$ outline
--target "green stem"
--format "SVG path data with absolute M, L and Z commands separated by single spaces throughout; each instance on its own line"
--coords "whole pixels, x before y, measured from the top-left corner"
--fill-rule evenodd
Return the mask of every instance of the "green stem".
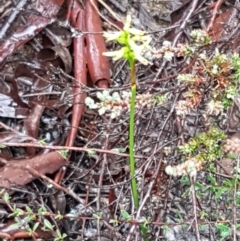
M 131 183 L 132 192 L 134 201 L 135 208 L 138 208 L 139 206 L 139 200 L 138 195 L 136 178 L 134 177 L 135 175 L 135 167 L 134 148 L 134 120 L 135 110 L 136 90 L 136 79 L 135 64 L 133 60 L 131 63 L 130 61 L 131 75 L 131 89 L 132 95 L 131 99 L 130 116 L 129 138 L 130 158 L 130 177 L 132 178 Z
M 139 208 L 139 200 L 137 188 L 137 182 L 135 177 L 135 167 L 134 148 L 134 120 L 135 112 L 136 92 L 136 74 L 135 65 L 134 61 L 129 61 L 130 66 L 131 70 L 131 94 L 132 92 L 130 111 L 130 118 L 129 137 L 130 157 L 130 176 L 132 180 L 131 181 L 131 186 L 134 202 L 135 208 Z M 140 224 L 141 233 L 142 233 L 144 241 L 150 241 L 147 237 L 147 231 L 148 229 L 142 224 Z

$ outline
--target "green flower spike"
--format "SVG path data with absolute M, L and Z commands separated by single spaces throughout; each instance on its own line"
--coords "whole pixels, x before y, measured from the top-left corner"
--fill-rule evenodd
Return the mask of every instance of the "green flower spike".
M 115 32 L 110 33 L 108 32 L 104 32 L 103 35 L 106 39 L 108 41 L 116 41 L 123 46 L 120 50 L 108 52 L 104 52 L 103 55 L 108 57 L 112 57 L 114 61 L 118 60 L 122 58 L 130 61 L 131 63 L 133 60 L 137 60 L 140 62 L 145 65 L 149 64 L 149 61 L 142 56 L 145 50 L 149 47 L 149 43 L 151 42 L 151 37 L 146 35 L 144 31 L 133 28 L 130 27 L 131 22 L 131 18 L 129 14 L 126 19 L 126 22 L 123 28 L 123 30 Z
M 129 163 L 130 167 L 131 187 L 135 209 L 139 207 L 139 201 L 136 176 L 135 167 L 136 165 L 134 155 L 134 131 L 135 111 L 137 88 L 136 79 L 136 69 L 135 62 L 136 60 L 145 65 L 149 64 L 149 61 L 143 56 L 150 48 L 149 44 L 151 40 L 150 36 L 145 35 L 144 31 L 133 28 L 130 27 L 131 23 L 131 18 L 128 14 L 123 30 L 115 32 L 110 33 L 106 32 L 102 35 L 109 41 L 116 41 L 122 46 L 118 51 L 106 52 L 102 54 L 106 56 L 112 57 L 114 61 L 119 59 L 123 59 L 127 60 L 130 68 L 131 74 L 130 73 L 131 93 L 130 116 L 129 125 Z M 141 233 L 142 233 L 144 241 L 150 241 L 147 237 L 147 231 L 146 227 L 142 224 L 140 224 Z M 111 115 L 111 118 L 114 118 L 120 114 L 122 108 L 115 108 Z M 119 99 L 119 96 L 115 95 L 114 94 L 114 98 Z

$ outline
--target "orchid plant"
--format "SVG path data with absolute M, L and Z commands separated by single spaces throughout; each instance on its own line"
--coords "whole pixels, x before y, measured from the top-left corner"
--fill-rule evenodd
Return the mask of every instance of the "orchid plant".
M 121 46 L 119 50 L 108 52 L 103 53 L 104 56 L 112 57 L 114 61 L 119 59 L 123 59 L 127 60 L 131 71 L 131 93 L 130 116 L 129 136 L 130 162 L 130 167 L 131 185 L 133 196 L 135 208 L 138 208 L 139 204 L 139 200 L 138 196 L 137 185 L 135 175 L 135 170 L 134 147 L 134 116 L 135 112 L 136 92 L 136 78 L 135 61 L 138 61 L 144 65 L 148 65 L 149 61 L 144 57 L 144 52 L 149 48 L 149 44 L 151 40 L 150 36 L 146 35 L 144 31 L 133 28 L 131 28 L 131 18 L 129 14 L 126 19 L 125 25 L 121 31 L 111 32 L 104 32 L 103 35 L 107 41 L 114 41 L 118 42 Z
M 103 36 L 105 37 L 107 41 L 114 41 L 118 42 L 121 46 L 120 50 L 108 52 L 103 53 L 103 55 L 110 57 L 115 61 L 119 59 L 123 59 L 127 60 L 131 71 L 130 77 L 131 83 L 131 94 L 130 113 L 129 136 L 129 150 L 130 161 L 129 159 L 130 167 L 131 186 L 135 208 L 139 208 L 139 200 L 137 186 L 137 182 L 135 176 L 135 169 L 134 146 L 134 120 L 136 100 L 136 75 L 135 62 L 138 61 L 144 65 L 149 65 L 149 60 L 143 56 L 149 49 L 151 40 L 150 36 L 146 35 L 144 31 L 133 28 L 131 28 L 131 18 L 129 14 L 126 19 L 125 25 L 121 31 L 112 32 L 104 32 Z M 139 225 L 145 241 L 149 239 L 146 238 L 147 229 L 143 225 Z

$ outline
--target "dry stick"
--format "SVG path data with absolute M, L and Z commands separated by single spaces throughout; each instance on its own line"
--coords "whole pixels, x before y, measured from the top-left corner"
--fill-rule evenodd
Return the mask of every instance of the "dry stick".
M 92 5 L 101 17 L 103 19 L 111 25 L 118 29 L 119 30 L 121 30 L 118 26 L 111 22 L 105 17 L 101 14 L 96 6 L 93 1 L 94 0 L 88 0 L 90 1 Z
M 192 14 L 195 10 L 198 3 L 198 0 L 194 0 L 192 3 L 192 5 L 190 9 L 188 14 L 181 25 L 180 26 L 180 30 L 176 37 L 175 35 L 175 37 L 172 45 L 174 47 L 176 44 L 178 40 L 182 34 L 183 31 Z M 155 77 L 153 81 L 155 82 L 162 72 L 162 71 L 166 65 L 167 63 L 167 61 L 163 61 L 163 62 Z
M 4 165 L 9 166 L 19 168 L 26 170 L 32 175 L 38 178 L 40 178 L 44 180 L 54 186 L 56 189 L 61 190 L 65 193 L 69 195 L 75 199 L 75 200 L 84 205 L 85 205 L 84 201 L 75 194 L 72 190 L 68 190 L 68 189 L 61 186 L 55 182 L 53 180 L 38 172 L 34 169 L 29 166 L 30 165 L 23 166 L 15 164 L 14 165 L 1 158 L 1 163 L 6 164 Z
M 198 56 L 198 54 L 195 54 L 190 63 L 191 64 L 189 64 L 179 72 L 176 74 L 171 75 L 167 77 L 159 79 L 160 80 L 156 81 L 159 75 L 157 73 L 157 75 L 154 79 L 153 81 L 147 81 L 143 83 L 139 83 L 138 85 L 145 85 L 152 84 L 154 85 L 160 82 L 167 81 L 171 79 L 175 78 L 180 74 L 184 73 L 194 65 Z M 166 65 L 166 61 L 164 63 L 163 61 L 163 65 L 165 63 Z
M 195 229 L 197 240 L 197 241 L 201 241 L 201 239 L 199 231 L 197 216 L 197 207 L 196 196 L 194 184 L 195 180 L 194 182 L 194 177 L 188 177 L 190 178 L 191 186 L 192 202 L 194 214 L 194 219 Z
M 113 0 L 109 0 L 110 4 L 111 2 L 113 6 L 114 4 L 115 8 L 116 8 L 120 11 L 124 13 L 128 10 L 118 2 L 120 1 Z M 102 2 L 102 0 L 99 0 L 99 2 Z
M 61 151 L 62 150 L 67 150 L 82 151 L 86 152 L 93 151 L 101 153 L 119 155 L 117 156 L 129 157 L 129 154 L 120 153 L 115 151 L 99 149 L 95 148 L 77 147 L 58 146 L 42 145 L 34 143 L 17 143 L 11 142 L 13 143 L 5 142 L 0 142 L 0 145 L 7 146 L 27 147 L 35 147 L 43 149 L 57 150 Z M 141 158 L 146 159 L 149 157 L 145 156 L 135 155 L 135 158 Z
M 224 0 L 218 0 L 216 4 L 215 2 L 215 6 L 214 9 L 212 13 L 212 17 L 207 27 L 207 32 L 208 32 L 213 29 L 214 22 L 216 18 L 216 16 L 218 12 L 218 11 L 220 8 Z
M 100 2 L 110 13 L 114 18 L 115 16 L 115 19 L 121 22 L 122 22 L 122 20 L 119 15 L 114 12 L 104 1 L 100 0 L 97 1 Z
M 240 162 L 240 157 L 238 154 L 237 161 L 236 174 L 235 174 L 236 176 L 234 184 L 234 188 L 233 201 L 233 241 L 237 241 L 236 224 L 237 226 L 237 194 L 238 178 L 238 174 Z
M 99 179 L 98 186 L 101 187 L 103 182 L 104 170 L 107 163 L 107 158 L 106 154 L 104 154 L 101 168 L 101 173 Z M 101 193 L 101 189 L 100 187 L 97 191 L 97 198 L 96 196 L 97 200 L 96 204 L 97 208 L 97 211 L 100 211 L 100 199 Z M 98 220 L 97 224 L 98 240 L 99 241 L 101 241 L 100 230 L 100 223 Z M 104 149 L 107 149 L 108 147 L 109 138 L 108 134 L 106 134 L 106 138 L 105 142 Z
M 34 141 L 38 141 L 36 139 L 20 132 L 19 132 L 16 130 L 6 125 L 0 121 L 0 126 L 9 131 L 13 131 L 12 132 L 17 134 L 22 137 L 25 137 L 26 136 L 30 142 L 30 140 Z
M 2 27 L 1 26 L 0 33 L 0 39 L 2 39 L 8 30 L 11 25 L 16 19 L 16 18 L 19 13 L 24 7 L 25 5 L 28 1 L 26 0 L 21 0 L 11 14 L 8 19 Z
M 28 166 L 24 167 L 20 166 L 16 166 L 19 168 L 25 169 L 29 171 L 30 173 L 36 177 L 41 178 L 45 181 L 51 184 L 57 189 L 62 191 L 67 194 L 73 198 L 77 201 L 85 206 L 85 204 L 84 200 L 79 197 L 78 196 L 76 193 L 71 190 L 69 190 L 66 188 L 61 186 L 55 182 L 51 179 L 47 177 L 46 176 L 39 173 L 32 168 Z
M 195 0 L 193 1 L 188 14 L 181 25 L 180 26 L 180 30 L 178 34 L 177 35 L 174 40 L 173 45 L 174 46 L 176 45 L 178 40 L 182 34 L 182 33 L 186 26 L 189 20 L 196 8 L 198 3 L 198 0 Z

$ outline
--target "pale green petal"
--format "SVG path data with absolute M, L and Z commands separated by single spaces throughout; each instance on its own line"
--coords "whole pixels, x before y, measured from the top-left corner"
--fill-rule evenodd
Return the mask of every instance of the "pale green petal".
M 144 47 L 145 46 L 139 45 L 138 46 L 135 42 L 135 40 L 134 42 L 131 38 L 129 41 L 129 44 L 133 52 L 136 53 L 134 52 L 141 53 L 143 51 Z
M 127 15 L 125 24 L 123 30 L 128 31 L 130 27 L 131 23 L 131 16 L 129 15 Z
M 135 58 L 144 65 L 148 65 L 149 63 L 149 61 L 139 54 L 135 54 Z
M 146 46 L 141 45 L 137 45 L 133 40 L 129 40 L 129 44 L 131 48 L 134 53 L 136 59 L 144 65 L 148 65 L 149 64 L 148 60 L 144 58 L 141 54 L 143 51 L 145 47 Z
M 151 41 L 152 40 L 150 36 L 149 35 L 145 35 L 141 36 L 137 35 L 138 36 L 134 36 L 130 39 L 135 42 L 137 41 L 138 42 L 143 42 L 141 43 L 145 46 L 149 45 L 149 44 Z
M 112 57 L 114 61 L 115 61 L 122 58 L 124 54 L 124 48 L 121 48 L 120 50 L 108 52 L 104 52 L 103 55 L 108 57 Z
M 145 33 L 146 32 L 135 28 L 129 28 L 128 31 L 133 35 L 139 36 L 143 36 Z
M 103 35 L 106 39 L 107 41 L 111 41 L 116 40 L 121 36 L 122 32 L 123 31 L 119 31 L 115 32 L 104 32 Z

